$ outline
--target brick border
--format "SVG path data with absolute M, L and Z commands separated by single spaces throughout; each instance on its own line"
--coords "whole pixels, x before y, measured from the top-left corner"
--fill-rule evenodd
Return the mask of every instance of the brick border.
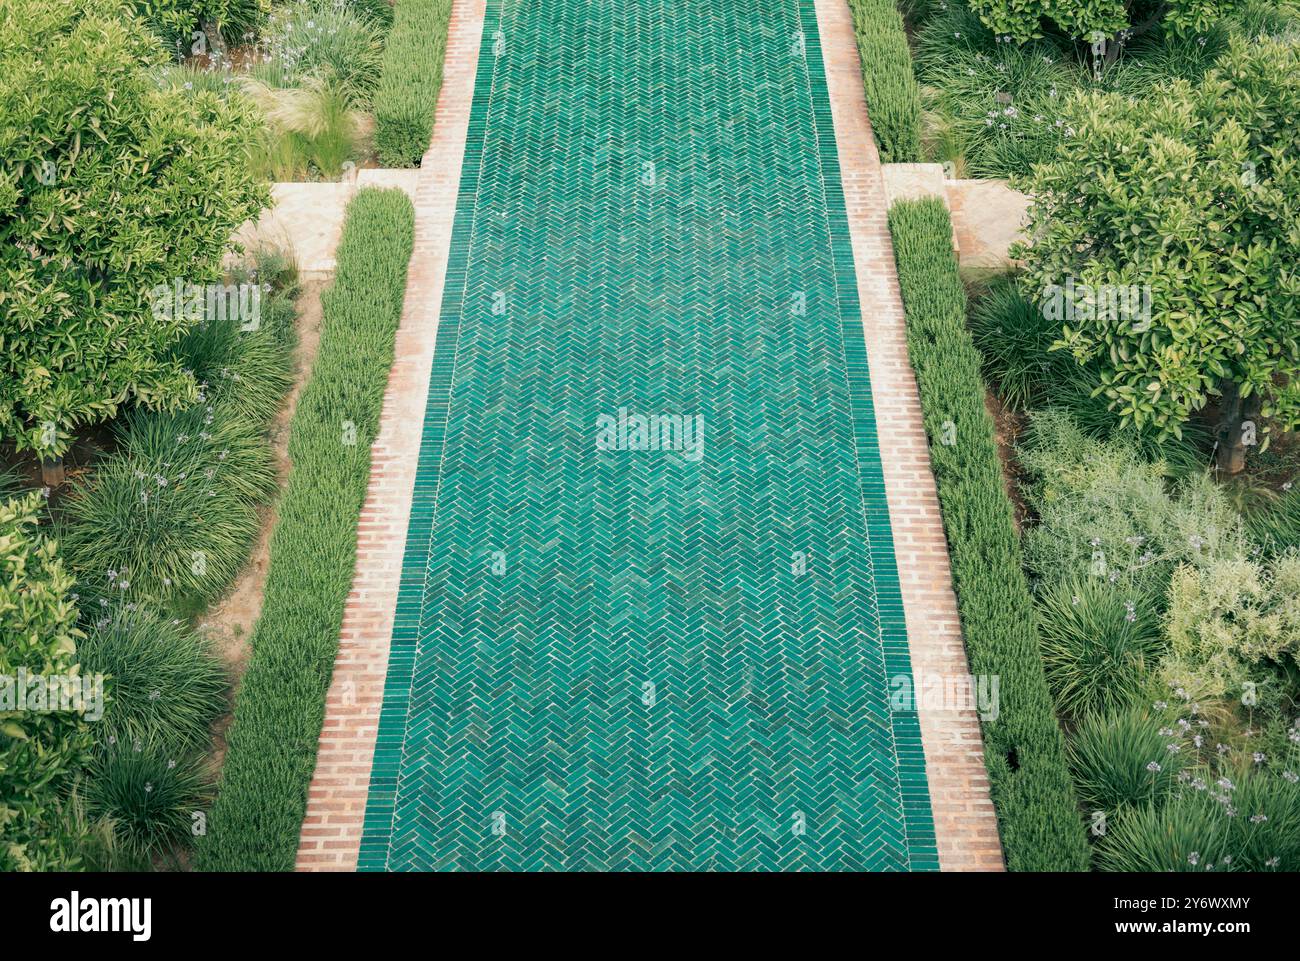
M 889 230 L 883 173 L 868 116 L 852 16 L 846 0 L 814 0 L 858 285 L 874 410 L 881 421 L 882 461 L 913 675 L 919 685 L 931 677 L 957 678 L 969 675 L 935 482 L 931 469 L 918 392 L 907 350 L 904 316 Z M 919 719 L 941 870 L 1001 871 L 1004 867 L 995 811 L 990 798 L 978 718 L 973 711 L 927 710 L 923 701 L 919 706 Z
M 379 431 L 371 450 L 372 464 L 367 495 L 359 521 L 356 566 L 345 613 L 297 858 L 298 870 L 353 871 L 357 864 L 395 612 L 450 245 L 486 5 L 485 0 L 454 0 L 432 143 L 422 159 L 415 199 L 415 240 L 402 316 L 395 340 L 395 359 L 385 392 Z
M 355 870 L 358 859 L 428 391 L 486 5 L 485 0 L 454 0 L 434 138 L 422 161 L 416 196 L 416 237 L 404 307 L 377 438 L 372 448 L 372 473 L 358 529 L 357 562 L 344 619 L 297 859 L 298 870 Z M 882 171 L 867 115 L 852 19 L 845 0 L 814 0 L 861 303 L 874 409 L 888 424 L 888 456 L 881 457 L 914 677 L 968 675 L 939 507 L 915 381 L 907 353 L 902 306 L 889 234 Z M 994 810 L 990 800 L 978 720 L 972 712 L 931 712 L 922 706 L 919 718 L 940 863 L 945 870 L 1002 870 L 1003 863 Z

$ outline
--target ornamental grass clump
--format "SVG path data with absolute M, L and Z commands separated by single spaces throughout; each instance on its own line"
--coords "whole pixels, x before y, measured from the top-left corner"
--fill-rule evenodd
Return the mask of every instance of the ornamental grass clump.
M 154 744 L 117 742 L 105 748 L 89 770 L 82 789 L 87 813 L 93 818 L 106 819 L 112 823 L 115 849 L 125 867 L 146 867 L 154 857 L 171 852 L 193 839 L 195 823 L 201 823 L 211 796 L 210 782 L 199 759 L 192 755 L 177 754 Z
M 166 617 L 134 605 L 122 605 L 96 618 L 78 649 L 85 673 L 105 675 L 108 698 L 102 720 L 93 727 L 96 740 L 101 749 L 117 743 L 151 743 L 168 751 L 181 753 L 205 748 L 210 741 L 210 725 L 226 710 L 229 679 L 224 666 L 206 640 L 178 619 Z
M 1293 768 L 1278 770 L 1254 765 L 1243 770 L 1229 767 L 1212 774 L 1182 772 L 1176 794 L 1164 805 L 1154 801 L 1113 818 L 1097 849 L 1097 866 L 1104 871 L 1153 872 L 1296 871 L 1300 866 L 1300 777 Z
M 241 425 L 229 420 L 215 421 L 208 407 L 172 415 L 140 413 L 128 419 L 119 434 L 119 449 L 76 486 L 64 505 L 63 523 L 66 554 L 72 567 L 124 598 L 150 601 L 171 608 L 187 607 L 216 598 L 233 579 L 245 559 L 259 526 L 257 504 L 273 490 L 275 478 L 269 446 L 256 425 Z
M 1122 709 L 1137 702 L 1165 647 L 1158 617 L 1150 600 L 1140 593 L 1108 582 L 1105 577 L 1074 577 L 1052 582 L 1039 594 L 1040 642 L 1047 679 L 1059 712 L 1077 718 L 1093 713 Z
M 1164 800 L 1178 783 L 1178 776 L 1190 759 L 1190 752 L 1184 749 L 1182 734 L 1159 713 L 1136 705 L 1112 711 L 1091 713 L 1084 716 L 1068 740 L 1068 756 L 1081 802 L 1088 813 L 1099 811 L 1111 818 L 1118 811 Z

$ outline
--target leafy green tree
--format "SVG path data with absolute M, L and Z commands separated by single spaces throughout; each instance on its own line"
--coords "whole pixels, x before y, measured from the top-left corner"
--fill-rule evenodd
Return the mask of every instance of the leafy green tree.
M 127 401 L 166 409 L 195 399 L 197 385 L 173 352 L 178 339 L 195 321 L 183 311 L 154 312 L 149 292 L 178 278 L 197 284 L 216 280 L 233 230 L 269 202 L 268 192 L 250 173 L 247 148 L 261 123 L 251 106 L 238 97 L 224 98 L 161 86 L 153 71 L 166 58 L 156 37 L 124 10 L 102 0 L 0 0 L 0 285 L 0 436 L 49 460 L 62 456 L 76 427 L 109 418 Z
M 1181 424 L 1213 401 L 1219 407 L 1218 462 L 1224 472 L 1239 473 L 1251 444 L 1267 445 L 1265 417 L 1290 430 L 1300 421 L 1300 129 L 1300 45 L 1280 40 L 1233 41 L 1224 57 L 1196 88 L 1176 80 L 1144 101 L 1095 92 L 1078 96 L 1064 109 L 1068 134 L 1055 161 L 1037 166 L 1017 184 L 1032 196 L 1026 243 L 1016 251 L 1026 262 L 1027 289 L 1041 296 L 1044 310 L 1061 310 L 1062 337 L 1055 347 L 1068 349 L 1079 362 L 1095 361 L 1101 372 L 1098 390 L 1125 422 L 1181 437 Z
M 993 33 L 1023 42 L 1042 36 L 1045 23 L 1071 38 L 1084 39 L 1100 34 L 1107 38 L 1106 56 L 1113 61 L 1124 42 L 1158 27 L 1180 36 L 1201 33 L 1229 15 L 1241 4 L 1241 0 L 970 0 L 970 7 Z
M 0 502 L 0 871 L 54 869 L 76 867 L 79 841 L 65 806 L 65 789 L 71 777 L 85 765 L 89 757 L 89 740 L 83 714 L 53 708 L 52 704 L 33 693 L 31 677 L 76 674 L 77 611 L 69 595 L 73 582 L 57 555 L 55 542 L 43 537 L 37 529 L 40 494 Z

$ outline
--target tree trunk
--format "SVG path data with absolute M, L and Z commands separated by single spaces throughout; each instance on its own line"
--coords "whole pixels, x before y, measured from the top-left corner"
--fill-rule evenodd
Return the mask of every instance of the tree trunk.
M 1216 449 L 1216 468 L 1221 475 L 1236 476 L 1245 469 L 1247 448 L 1256 443 L 1255 436 L 1256 425 L 1254 420 L 1258 406 L 1253 397 L 1246 399 L 1241 396 L 1239 386 L 1234 382 L 1225 380 L 1221 385 L 1221 400 Z
M 42 457 L 41 462 L 42 480 L 45 485 L 51 488 L 59 488 L 65 481 L 65 468 L 62 456 L 47 459 Z

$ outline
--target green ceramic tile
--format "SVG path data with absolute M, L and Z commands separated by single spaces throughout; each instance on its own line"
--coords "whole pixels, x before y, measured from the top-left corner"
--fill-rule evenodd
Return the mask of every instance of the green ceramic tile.
M 360 865 L 363 870 L 936 869 L 937 861 L 916 716 L 890 711 L 890 680 L 910 671 L 834 138 L 812 0 L 733 0 L 597 3 L 574 0 L 489 0 L 453 238 Z M 660 450 L 635 433 L 602 438 L 600 427 L 620 413 L 663 419 Z

